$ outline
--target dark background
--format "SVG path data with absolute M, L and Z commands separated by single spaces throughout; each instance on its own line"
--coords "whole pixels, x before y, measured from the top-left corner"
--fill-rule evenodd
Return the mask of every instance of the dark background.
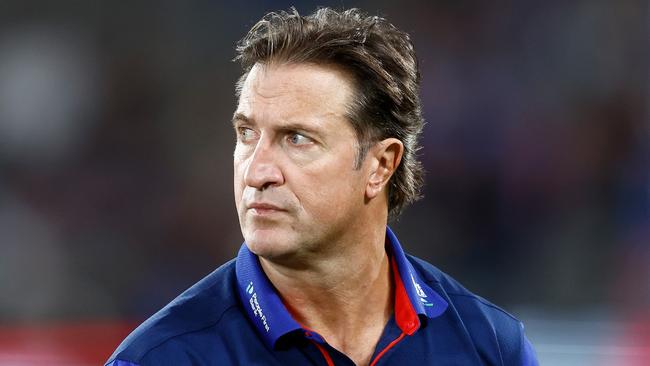
M 392 224 L 405 248 L 451 274 L 471 289 L 533 324 L 528 330 L 542 340 L 547 319 L 583 319 L 587 313 L 590 322 L 650 322 L 650 212 L 648 93 L 648 9 L 645 1 L 359 1 L 289 2 L 283 1 L 217 2 L 0 1 L 0 325 L 8 326 L 97 321 L 141 321 L 219 265 L 234 256 L 242 240 L 232 198 L 232 156 L 234 140 L 230 119 L 235 107 L 234 84 L 241 71 L 233 61 L 235 44 L 266 11 L 288 9 L 292 4 L 305 15 L 320 5 L 360 9 L 385 17 L 412 35 L 421 66 L 425 125 L 421 154 L 427 173 L 423 199 L 408 209 L 399 221 Z

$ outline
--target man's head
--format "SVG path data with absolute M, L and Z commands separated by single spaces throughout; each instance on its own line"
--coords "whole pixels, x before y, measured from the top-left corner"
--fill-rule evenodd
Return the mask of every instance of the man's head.
M 419 74 L 413 46 L 408 35 L 399 30 L 382 18 L 367 16 L 354 9 L 338 12 L 325 7 L 308 16 L 302 18 L 294 9 L 292 13 L 271 13 L 262 18 L 238 44 L 238 58 L 245 72 L 237 84 L 238 95 L 254 65 L 289 64 L 298 64 L 302 63 L 331 66 L 346 73 L 352 80 L 352 95 L 347 103 L 346 116 L 356 135 L 357 151 L 355 169 L 359 169 L 370 146 L 387 138 L 395 138 L 401 141 L 404 147 L 401 162 L 388 183 L 388 208 L 390 217 L 396 218 L 406 205 L 418 199 L 422 182 L 423 170 L 417 158 L 418 144 L 417 138 L 423 126 L 419 96 Z

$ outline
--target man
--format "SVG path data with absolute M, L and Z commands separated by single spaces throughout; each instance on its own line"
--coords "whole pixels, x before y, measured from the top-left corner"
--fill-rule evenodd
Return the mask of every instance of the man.
M 388 216 L 396 217 L 405 206 L 417 198 L 423 170 L 416 159 L 417 137 L 423 125 L 418 94 L 419 76 L 414 51 L 408 36 L 380 17 L 368 17 L 356 10 L 338 12 L 324 8 L 304 18 L 297 13 L 270 13 L 254 26 L 237 48 L 244 72 L 237 86 L 239 101 L 233 120 L 237 140 L 234 155 L 234 192 L 244 242 L 237 257 L 196 284 L 136 329 L 111 356 L 107 365 L 457 365 L 536 365 L 535 355 L 519 321 L 482 298 L 473 295 L 448 276 L 424 261 L 405 255 L 396 237 L 387 226 Z

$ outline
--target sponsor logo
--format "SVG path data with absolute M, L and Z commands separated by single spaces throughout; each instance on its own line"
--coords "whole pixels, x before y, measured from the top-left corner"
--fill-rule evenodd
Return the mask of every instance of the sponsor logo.
M 423 290 L 420 285 L 416 282 L 415 278 L 411 274 L 411 279 L 414 286 L 416 290 L 417 295 L 419 296 L 420 300 L 424 306 L 431 307 L 434 305 L 426 299 L 427 297 L 426 293 Z
M 264 328 L 268 333 L 270 329 L 268 324 L 267 319 L 259 303 L 257 293 L 255 292 L 252 280 L 246 287 L 246 292 L 250 295 L 249 302 L 254 315 L 257 317 L 259 317 L 262 322 Z

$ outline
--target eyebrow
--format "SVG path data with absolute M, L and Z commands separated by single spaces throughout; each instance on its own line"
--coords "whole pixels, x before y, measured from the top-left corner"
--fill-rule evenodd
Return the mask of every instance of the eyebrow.
M 238 112 L 236 113 L 235 113 L 232 119 L 232 122 L 233 126 L 236 126 L 238 122 L 250 123 L 251 122 L 249 118 L 243 114 Z

